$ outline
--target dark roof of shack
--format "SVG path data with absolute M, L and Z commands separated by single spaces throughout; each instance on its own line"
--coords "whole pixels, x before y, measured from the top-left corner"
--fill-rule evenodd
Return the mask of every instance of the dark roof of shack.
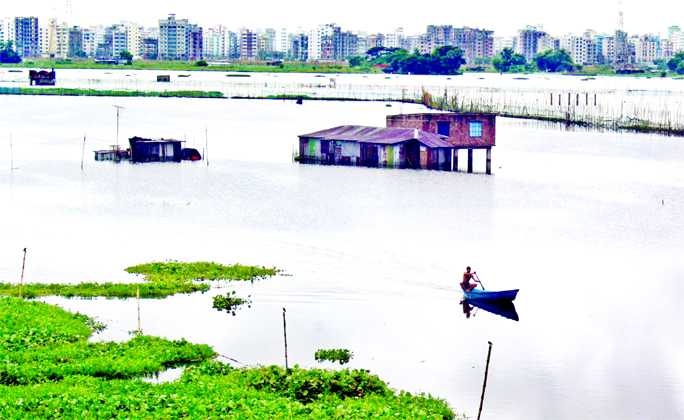
M 298 136 L 301 138 L 313 138 L 323 140 L 355 141 L 362 143 L 393 144 L 415 139 L 429 147 L 446 147 L 451 148 L 453 145 L 445 141 L 446 136 L 412 128 L 384 127 L 376 127 L 349 125 L 345 125 Z

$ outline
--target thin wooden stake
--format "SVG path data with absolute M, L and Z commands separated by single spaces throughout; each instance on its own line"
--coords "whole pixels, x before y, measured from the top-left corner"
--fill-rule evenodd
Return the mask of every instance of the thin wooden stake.
M 137 294 L 137 306 L 138 326 L 138 333 L 140 336 L 141 332 L 140 311 L 140 297 L 139 286 L 136 286 Z
M 84 134 L 84 138 L 83 145 L 82 155 L 81 170 L 83 170 L 84 156 L 85 148 L 86 138 L 86 134 Z
M 14 168 L 13 163 L 13 147 L 12 138 L 12 134 L 10 131 L 10 146 L 11 164 L 11 170 L 12 172 Z
M 286 325 L 286 310 L 287 309 L 283 308 L 283 318 L 284 334 L 285 354 L 285 366 L 287 370 L 288 368 L 288 363 L 287 344 Z
M 21 277 L 21 281 L 20 286 L 19 293 L 18 297 L 20 298 L 22 297 L 23 281 L 25 265 L 26 255 L 26 248 L 23 249 L 24 253 L 23 260 Z
M 482 411 L 484 397 L 488 373 L 488 369 L 491 353 L 492 347 L 492 343 L 488 341 L 489 347 L 488 354 L 484 379 L 482 392 L 480 405 L 477 420 L 480 420 L 480 416 Z

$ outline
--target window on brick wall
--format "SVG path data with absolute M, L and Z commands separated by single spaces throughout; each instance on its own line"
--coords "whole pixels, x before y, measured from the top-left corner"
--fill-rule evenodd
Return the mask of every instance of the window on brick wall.
M 449 137 L 450 135 L 450 123 L 448 122 L 438 122 L 437 125 L 437 134 L 443 135 Z
M 470 122 L 470 137 L 482 137 L 482 122 Z

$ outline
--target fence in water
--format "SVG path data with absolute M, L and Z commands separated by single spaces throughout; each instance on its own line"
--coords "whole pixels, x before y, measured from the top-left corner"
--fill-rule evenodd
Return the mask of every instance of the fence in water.
M 229 74 L 210 72 L 194 72 L 190 75 L 176 74 L 170 82 L 160 83 L 150 73 L 121 76 L 121 72 L 84 77 L 75 72 L 62 72 L 58 77 L 58 85 L 64 89 L 106 91 L 113 96 L 152 92 L 178 92 L 182 91 L 215 92 L 215 96 L 231 98 L 295 98 L 333 100 L 395 101 L 420 102 L 431 108 L 459 112 L 486 112 L 504 116 L 547 120 L 607 129 L 630 129 L 684 135 L 684 114 L 681 103 L 684 93 L 684 81 L 679 85 L 672 79 L 673 89 L 632 89 L 611 86 L 579 89 L 575 84 L 567 88 L 537 85 L 516 87 L 506 86 L 477 86 L 457 85 L 447 77 L 442 85 L 424 83 L 426 79 L 418 79 L 376 76 L 338 77 L 333 75 L 299 76 L 295 75 Z

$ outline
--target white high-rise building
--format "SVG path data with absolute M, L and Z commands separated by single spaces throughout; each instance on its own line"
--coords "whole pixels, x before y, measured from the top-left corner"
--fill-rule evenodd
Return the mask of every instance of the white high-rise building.
M 0 19 L 0 42 L 15 41 L 15 20 L 12 18 L 6 18 L 4 19 Z
M 285 28 L 277 28 L 275 30 L 274 49 L 275 51 L 283 53 L 287 55 L 289 51 L 289 31 Z
M 334 29 L 333 25 L 327 24 L 329 25 L 319 25 L 316 29 L 312 29 L 309 33 L 308 46 L 308 60 L 320 60 L 322 57 L 322 42 L 324 37 L 333 36 L 334 34 Z
M 403 48 L 404 35 L 403 28 L 398 28 L 393 31 L 386 34 L 383 43 L 385 47 L 390 48 Z

